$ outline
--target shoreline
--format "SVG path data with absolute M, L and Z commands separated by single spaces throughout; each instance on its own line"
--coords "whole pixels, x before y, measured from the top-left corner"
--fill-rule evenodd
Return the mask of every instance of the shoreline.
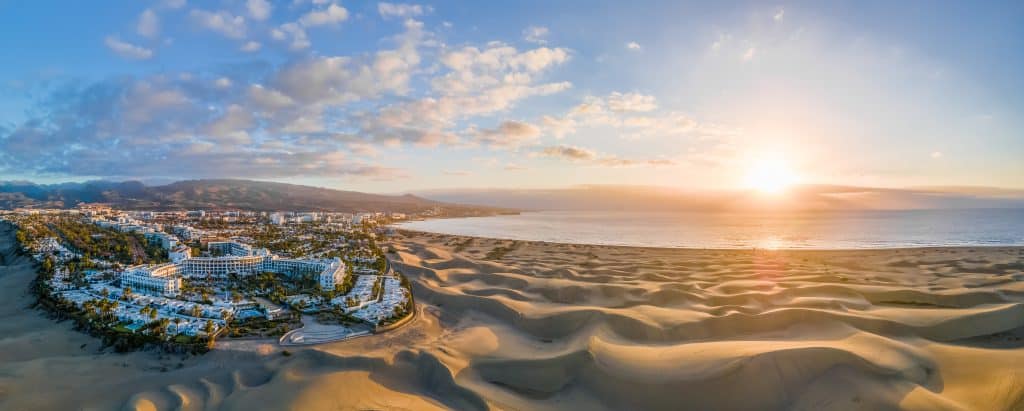
M 818 252 L 825 253 L 848 252 L 891 251 L 965 250 L 977 248 L 984 250 L 1024 250 L 1024 244 L 1014 245 L 971 245 L 925 246 L 854 248 L 766 248 L 756 247 L 734 248 L 719 248 L 709 247 L 705 248 L 691 247 L 668 247 L 633 245 L 578 243 L 491 237 L 445 233 L 405 228 L 393 225 L 389 227 L 400 233 L 405 232 L 416 233 L 420 235 L 432 235 L 466 239 L 472 239 L 490 241 L 509 241 L 540 245 L 569 246 L 602 247 L 639 250 L 676 251 L 702 251 L 711 252 L 718 251 L 722 252 L 749 251 L 793 253 L 811 253 Z

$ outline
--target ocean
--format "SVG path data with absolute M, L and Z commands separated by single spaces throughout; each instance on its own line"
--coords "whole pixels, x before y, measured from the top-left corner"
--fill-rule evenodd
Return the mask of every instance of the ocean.
M 588 244 L 684 248 L 713 248 L 732 249 L 755 248 L 784 249 L 865 249 L 943 246 L 997 246 L 1024 245 L 1024 209 L 969 209 L 960 210 L 852 211 L 753 214 L 744 213 L 563 211 L 543 211 L 501 216 L 423 220 L 400 223 L 398 227 L 421 231 L 493 238 Z

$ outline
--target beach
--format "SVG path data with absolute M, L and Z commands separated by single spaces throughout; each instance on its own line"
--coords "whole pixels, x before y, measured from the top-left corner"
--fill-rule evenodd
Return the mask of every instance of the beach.
M 0 233 L 0 409 L 540 409 L 806 409 L 1011 410 L 1024 405 L 1024 247 L 917 248 L 837 251 L 787 250 L 709 250 L 603 246 L 486 239 L 400 230 L 389 243 L 391 265 L 411 280 L 419 315 L 407 325 L 383 334 L 323 345 L 282 348 L 269 341 L 222 341 L 213 352 L 198 357 L 142 352 L 121 355 L 100 349 L 100 342 L 31 308 L 27 285 L 35 273 L 28 257 L 14 255 L 11 232 Z

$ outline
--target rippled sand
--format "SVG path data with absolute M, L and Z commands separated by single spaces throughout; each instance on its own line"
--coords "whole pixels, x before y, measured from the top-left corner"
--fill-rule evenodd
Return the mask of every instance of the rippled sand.
M 229 342 L 207 356 L 182 360 L 153 353 L 97 354 L 98 342 L 25 308 L 24 288 L 32 274 L 22 260 L 8 255 L 0 279 L 0 409 L 68 408 L 251 409 L 786 409 L 1018 409 L 1024 407 L 1024 282 L 1024 248 L 980 248 L 850 251 L 715 251 L 626 248 L 518 242 L 411 233 L 395 241 L 394 266 L 411 277 L 420 311 L 415 322 L 388 334 L 293 351 L 294 355 L 282 356 L 280 347 L 260 342 Z

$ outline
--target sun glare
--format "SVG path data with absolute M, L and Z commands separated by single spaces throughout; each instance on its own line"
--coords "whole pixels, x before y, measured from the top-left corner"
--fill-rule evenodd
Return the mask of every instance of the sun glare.
M 797 177 L 791 170 L 785 161 L 779 158 L 762 158 L 753 163 L 747 173 L 745 184 L 747 188 L 768 194 L 777 194 L 783 192 L 789 187 L 796 183 Z

